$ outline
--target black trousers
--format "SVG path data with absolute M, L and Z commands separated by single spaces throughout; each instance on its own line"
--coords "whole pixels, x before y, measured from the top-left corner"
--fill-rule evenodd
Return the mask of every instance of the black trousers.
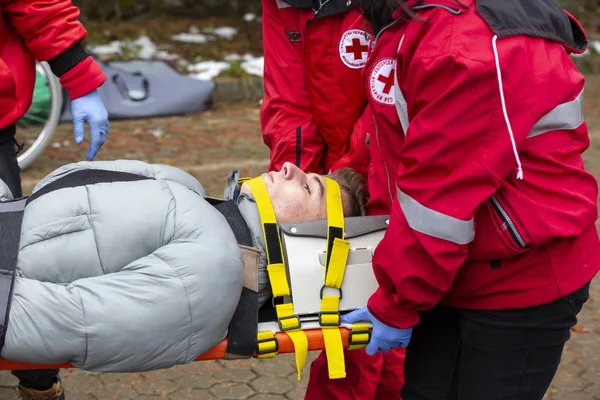
M 0 130 L 0 177 L 12 192 L 14 198 L 22 197 L 22 191 L 20 173 L 21 172 L 17 162 L 17 147 L 14 140 L 15 130 L 14 126 Z M 57 380 L 59 369 L 49 369 L 47 370 L 24 370 L 12 371 L 12 374 L 18 378 L 20 385 L 30 389 L 39 390 L 48 390 Z
M 11 191 L 14 198 L 22 197 L 22 191 L 20 173 L 21 172 L 17 162 L 17 147 L 14 140 L 15 132 L 15 126 L 11 126 L 0 130 L 0 177 Z
M 411 342 L 407 349 L 405 364 L 405 384 L 401 391 L 403 400 L 541 400 L 551 383 L 561 360 L 564 345 L 570 337 L 570 328 L 576 324 L 578 315 L 589 296 L 589 284 L 567 296 L 548 304 L 529 308 L 497 311 L 479 311 L 459 309 L 443 306 L 437 306 L 422 315 L 420 324 L 414 328 Z

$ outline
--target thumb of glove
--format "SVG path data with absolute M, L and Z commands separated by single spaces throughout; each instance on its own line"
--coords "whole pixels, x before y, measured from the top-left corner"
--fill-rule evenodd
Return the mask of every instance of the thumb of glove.
M 356 310 L 349 313 L 341 317 L 341 323 L 353 324 L 353 323 L 370 321 L 370 319 L 366 308 L 363 308 Z
M 379 349 L 379 342 L 373 338 L 371 338 L 365 349 L 366 353 L 371 356 L 375 355 Z

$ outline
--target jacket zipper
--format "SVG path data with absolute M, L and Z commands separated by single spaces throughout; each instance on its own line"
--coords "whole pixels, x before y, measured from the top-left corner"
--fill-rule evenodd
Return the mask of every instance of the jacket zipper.
M 319 8 L 320 9 L 316 10 L 313 8 L 314 13 L 315 13 L 312 19 L 307 20 L 306 25 L 307 33 L 307 37 L 308 35 L 308 28 L 317 17 L 317 16 L 324 6 L 332 0 L 326 0 L 324 1 L 320 0 L 319 3 Z
M 495 195 L 492 195 L 489 200 L 492 206 L 499 216 L 507 228 L 508 232 L 519 247 L 523 248 L 527 247 L 527 244 L 519 232 L 514 223 L 506 211 L 503 207 L 498 200 Z
M 449 7 L 444 5 L 438 4 L 423 4 L 421 5 L 414 6 L 413 5 L 412 10 L 418 11 L 423 9 L 432 8 L 440 8 L 445 10 L 455 15 L 460 15 L 462 12 L 462 10 Z
M 390 179 L 388 167 L 384 157 L 383 156 L 380 144 L 378 128 L 374 113 L 372 113 L 374 122 L 376 139 L 378 150 L 379 148 L 379 153 L 384 165 L 384 167 L 386 174 L 386 180 L 391 203 L 393 203 L 393 196 L 391 188 L 391 184 Z

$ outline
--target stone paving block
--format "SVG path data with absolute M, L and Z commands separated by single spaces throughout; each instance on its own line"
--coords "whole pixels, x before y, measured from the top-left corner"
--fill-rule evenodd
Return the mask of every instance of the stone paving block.
M 129 386 L 121 384 L 115 383 L 110 383 L 112 384 L 104 385 L 98 389 L 93 392 L 93 396 L 99 400 L 131 400 L 139 398 L 139 394 Z M 65 388 L 68 390 L 70 388 Z M 69 395 L 69 400 L 71 397 Z
M 239 367 L 240 368 L 226 368 L 218 364 L 213 370 L 212 375 L 217 381 L 225 382 L 229 381 L 242 382 L 244 383 L 249 382 L 257 377 L 257 376 L 252 369 Z
M 158 375 L 154 375 L 154 377 L 149 377 L 142 382 L 136 382 L 133 386 L 134 390 L 141 395 L 161 395 L 168 398 L 167 394 L 173 392 L 178 389 L 178 385 L 172 381 L 167 379 L 163 379 Z
M 249 400 L 287 400 L 286 396 L 281 395 L 267 394 L 257 394 L 249 398 Z
M 70 397 L 83 400 L 92 399 L 92 394 L 99 390 L 104 386 L 98 375 L 84 372 L 80 374 L 76 374 L 71 371 L 68 372 L 61 374 L 62 385 L 65 387 L 65 391 Z
M 305 392 L 306 391 L 305 387 L 299 387 L 292 390 L 285 395 L 286 399 L 291 400 L 304 400 Z
M 252 358 L 248 359 L 232 360 L 217 360 L 216 363 L 221 366 L 227 369 L 254 369 L 261 364 L 263 360 Z
M 214 400 L 215 398 L 211 393 L 205 390 L 196 390 L 188 388 L 184 388 L 178 390 L 169 395 L 169 400 Z
M 296 368 L 295 361 L 286 359 L 282 360 L 274 360 L 265 359 L 256 365 L 253 369 L 257 374 L 262 375 L 267 375 L 280 376 L 284 377 L 292 374 L 296 377 Z M 277 358 L 282 356 L 276 356 Z
M 185 377 L 179 380 L 178 383 L 180 387 L 195 389 L 207 389 L 215 385 L 220 382 L 216 378 L 209 374 L 200 372 L 196 374 L 186 374 Z
M 9 371 L 4 371 L 6 372 L 0 372 L 0 388 L 5 387 L 13 387 L 17 385 L 18 383 L 18 379 L 12 375 Z
M 0 390 L 0 399 L 3 400 L 12 400 L 17 398 L 17 391 L 13 388 L 1 387 Z
M 262 376 L 251 382 L 251 387 L 255 389 L 258 393 L 267 393 L 280 394 L 282 395 L 294 389 L 294 385 L 289 382 L 289 380 L 284 377 L 266 376 Z
M 234 383 L 227 382 L 223 383 L 219 383 L 209 390 L 216 398 L 226 400 L 241 400 L 246 399 L 255 393 L 250 387 L 245 384 L 241 383 Z

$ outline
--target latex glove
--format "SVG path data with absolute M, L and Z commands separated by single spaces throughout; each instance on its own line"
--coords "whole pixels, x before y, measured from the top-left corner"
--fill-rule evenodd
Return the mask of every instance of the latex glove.
M 108 114 L 103 102 L 98 91 L 95 90 L 85 95 L 75 99 L 71 102 L 74 127 L 74 140 L 78 145 L 82 143 L 84 138 L 84 125 L 87 120 L 89 126 L 91 142 L 86 155 L 88 160 L 93 160 L 100 148 L 105 142 L 107 133 L 109 128 L 108 118 Z
M 383 323 L 370 313 L 366 307 L 354 311 L 341 317 L 341 322 L 351 324 L 361 322 L 369 322 L 373 325 L 370 342 L 366 346 L 366 353 L 372 356 L 378 351 L 385 353 L 392 349 L 399 347 L 408 347 L 412 333 L 412 328 L 405 329 L 401 329 L 388 326 Z

